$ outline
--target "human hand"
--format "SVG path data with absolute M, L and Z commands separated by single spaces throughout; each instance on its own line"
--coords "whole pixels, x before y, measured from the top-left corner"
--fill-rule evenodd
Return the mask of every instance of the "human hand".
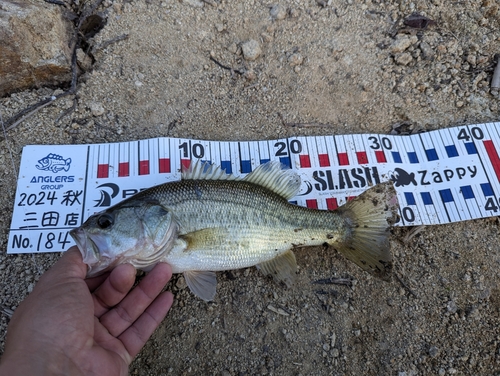
M 127 375 L 128 366 L 166 315 L 173 302 L 173 295 L 169 292 L 160 293 L 172 275 L 170 265 L 160 263 L 140 281 L 136 287 L 130 291 L 135 281 L 135 268 L 128 264 L 119 265 L 109 274 L 85 280 L 86 267 L 77 248 L 73 247 L 64 253 L 60 260 L 42 276 L 32 292 L 16 309 L 9 324 L 5 349 L 0 365 L 0 375 L 45 375 L 50 374 L 93 375 Z

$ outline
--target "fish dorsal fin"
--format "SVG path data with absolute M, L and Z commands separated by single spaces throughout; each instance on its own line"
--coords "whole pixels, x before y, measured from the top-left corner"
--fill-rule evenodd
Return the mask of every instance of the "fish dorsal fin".
M 182 173 L 182 179 L 185 180 L 240 180 L 233 175 L 227 173 L 218 166 L 212 164 L 209 162 L 199 160 L 195 162 L 191 162 L 189 168 L 183 168 Z
M 277 281 L 282 281 L 289 287 L 294 283 L 297 266 L 295 256 L 292 250 L 288 250 L 287 252 L 270 260 L 257 265 L 257 268 L 261 270 L 263 274 L 273 276 Z
M 244 178 L 243 181 L 250 182 L 264 187 L 289 200 L 297 194 L 300 188 L 301 182 L 300 176 L 294 171 L 290 169 L 282 169 L 282 164 L 277 161 L 271 161 L 259 166 Z
M 183 275 L 188 286 L 193 294 L 206 301 L 211 301 L 214 299 L 216 292 L 216 287 L 217 281 L 215 272 L 209 271 L 185 271 Z
M 237 177 L 231 174 L 228 174 L 218 166 L 214 165 L 209 162 L 197 160 L 195 163 L 191 162 L 190 167 L 182 170 L 182 179 L 187 180 L 222 180 L 245 181 L 262 186 L 289 200 L 297 194 L 300 188 L 301 182 L 300 176 L 294 171 L 290 169 L 283 169 L 282 164 L 278 161 L 270 161 L 259 166 L 254 170 L 243 178 Z

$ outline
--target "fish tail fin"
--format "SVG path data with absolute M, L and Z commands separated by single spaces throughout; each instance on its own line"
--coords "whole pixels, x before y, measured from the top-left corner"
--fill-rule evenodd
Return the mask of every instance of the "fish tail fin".
M 337 210 L 344 215 L 352 227 L 352 232 L 346 241 L 334 245 L 336 249 L 363 269 L 371 272 L 382 279 L 389 279 L 392 268 L 392 256 L 389 239 L 391 225 L 397 221 L 397 197 L 393 186 L 391 182 L 378 185 L 366 191 Z

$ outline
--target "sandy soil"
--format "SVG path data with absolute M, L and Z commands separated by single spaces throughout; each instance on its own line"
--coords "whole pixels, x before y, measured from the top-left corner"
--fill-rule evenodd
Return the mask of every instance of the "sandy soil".
M 278 7 L 267 1 L 129 0 L 106 0 L 101 10 L 109 22 L 94 39 L 95 46 L 125 33 L 130 37 L 96 52 L 94 69 L 80 78 L 75 111 L 58 122 L 54 121 L 74 102 L 68 97 L 44 109 L 8 133 L 8 140 L 0 140 L 0 209 L 0 248 L 6 248 L 21 150 L 26 144 L 89 143 L 123 141 L 162 136 L 223 140 L 275 139 L 284 136 L 391 132 L 394 125 L 403 123 L 411 130 L 428 130 L 498 120 L 499 100 L 488 91 L 497 54 L 500 50 L 499 4 L 492 0 L 444 1 L 371 0 L 281 1 Z M 133 375 L 183 374 L 368 375 L 500 375 L 500 251 L 498 219 L 494 218 L 426 228 L 407 242 L 408 228 L 395 229 L 392 243 L 397 278 L 388 283 L 373 278 L 332 251 L 314 247 L 296 253 L 300 268 L 296 285 L 289 289 L 261 276 L 254 268 L 218 274 L 218 293 L 214 302 L 207 304 L 192 295 L 179 275 L 168 286 L 177 298 L 168 317 L 130 367 Z M 57 259 L 57 255 L 10 255 L 0 254 L 0 303 L 14 309 L 32 288 L 42 272 Z M 0 98 L 0 112 L 4 120 L 34 102 L 54 93 L 54 89 L 43 88 Z M 402 20 L 416 11 L 436 22 L 423 30 L 405 29 Z M 242 56 L 242 45 L 249 40 L 256 40 L 261 51 L 255 61 Z M 329 277 L 350 278 L 354 286 L 316 285 L 310 282 Z M 8 317 L 0 316 L 2 347 Z M 283 123 L 312 123 L 323 126 L 289 126 Z M 222 69 L 210 57 L 233 70 Z

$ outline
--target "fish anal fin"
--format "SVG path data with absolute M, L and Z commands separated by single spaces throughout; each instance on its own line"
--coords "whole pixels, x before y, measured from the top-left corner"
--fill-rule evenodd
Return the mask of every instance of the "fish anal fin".
M 223 243 L 228 236 L 229 232 L 227 228 L 221 227 L 216 227 L 214 228 L 208 228 L 202 229 L 184 234 L 178 237 L 185 241 L 187 245 L 185 251 L 190 251 L 198 249 L 203 249 L 216 247 Z
M 209 271 L 185 271 L 183 275 L 188 286 L 193 294 L 205 301 L 211 301 L 215 298 L 217 281 L 215 272 Z
M 284 282 L 288 288 L 294 283 L 297 266 L 295 256 L 292 250 L 289 250 L 284 253 L 268 261 L 258 264 L 257 268 L 261 270 L 263 274 L 273 276 L 276 280 Z

